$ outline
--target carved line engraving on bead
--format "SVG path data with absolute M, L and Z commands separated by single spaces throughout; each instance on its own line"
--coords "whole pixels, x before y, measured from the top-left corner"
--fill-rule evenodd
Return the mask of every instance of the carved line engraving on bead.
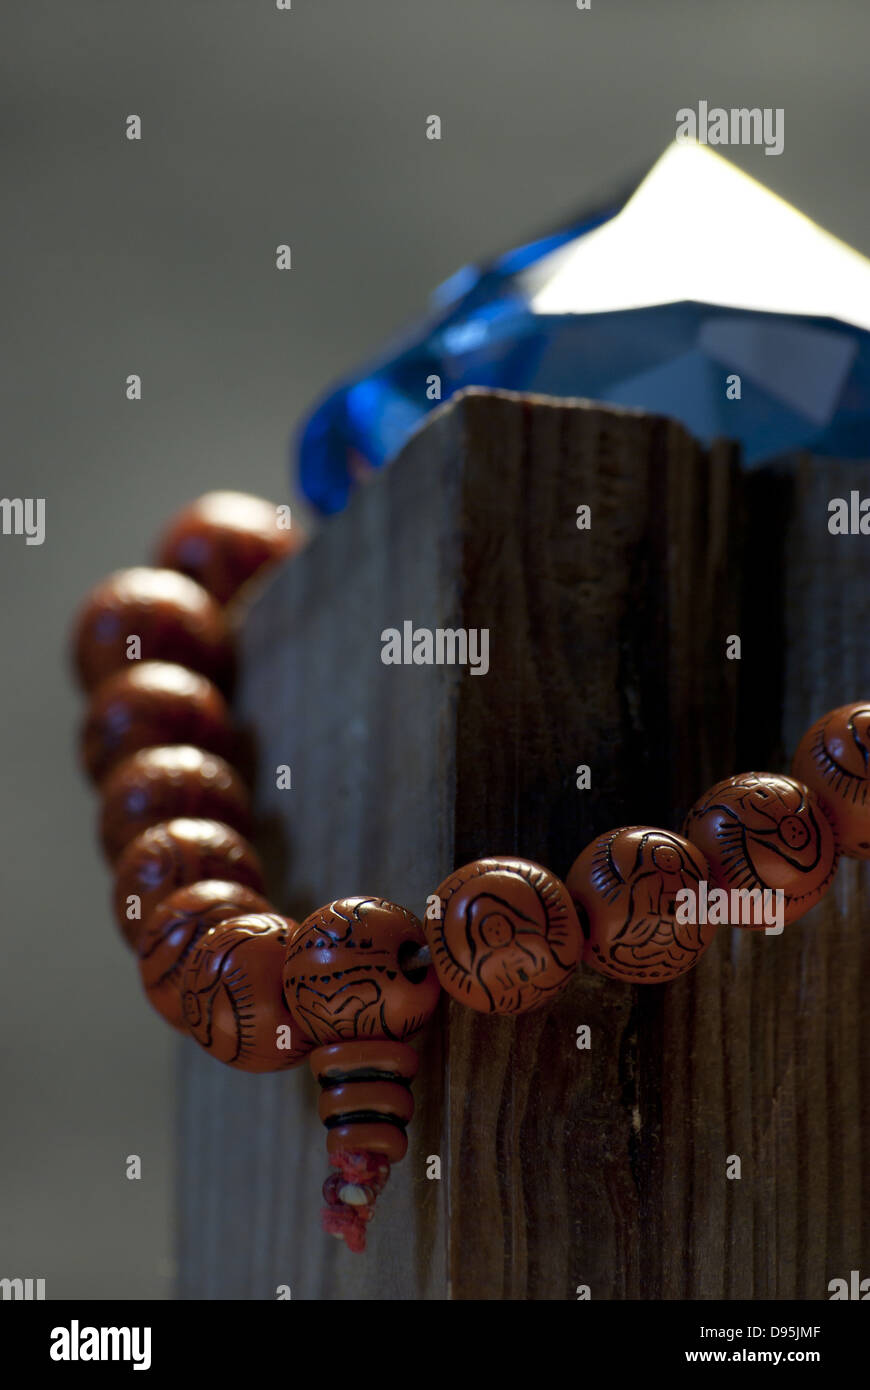
M 784 928 L 784 890 L 754 887 L 750 889 L 733 887 L 729 890 L 709 883 L 706 879 L 700 881 L 699 890 L 679 889 L 676 898 L 676 921 L 706 923 L 717 926 L 725 925 L 755 927 L 766 926 L 766 935 L 780 935 Z
M 170 930 L 174 932 L 182 927 L 189 928 L 183 945 L 173 957 L 168 967 L 150 981 L 151 986 L 155 987 L 171 979 L 181 981 L 189 958 L 197 942 L 196 931 L 197 926 L 202 925 L 204 934 L 214 922 L 210 910 L 197 909 L 175 912 L 170 920 L 165 924 L 162 932 L 144 940 L 140 952 L 140 960 L 147 961 L 165 949 L 165 936 Z M 225 903 L 218 903 L 214 906 L 219 909 L 223 907 Z
M 855 719 L 860 716 L 870 722 L 870 706 L 864 706 L 853 710 L 845 725 L 864 770 L 863 775 L 859 776 L 848 769 L 828 749 L 828 736 L 837 711 L 820 723 L 812 749 L 812 757 L 825 781 L 837 795 L 865 805 L 870 794 L 870 749 L 855 726 Z
M 214 1049 L 216 1041 L 213 1030 L 213 1018 L 218 1001 L 223 997 L 230 1007 L 235 1029 L 235 1040 L 231 1055 L 220 1058 L 228 1064 L 242 1063 L 257 1057 L 257 1022 L 256 991 L 243 957 L 228 970 L 224 968 L 225 959 L 256 938 L 256 934 L 250 932 L 247 943 L 244 937 L 231 939 L 215 950 L 201 939 L 191 960 L 190 971 L 206 980 L 202 985 L 193 988 L 190 974 L 183 996 L 184 1018 L 191 1032 L 206 1050 Z
M 383 909 L 405 921 L 415 937 L 419 935 L 420 925 L 413 913 L 383 899 L 369 898 L 357 902 L 351 911 L 341 910 L 335 902 L 307 921 L 306 932 L 297 934 L 292 941 L 286 958 L 284 977 L 285 992 L 292 995 L 293 1007 L 310 1037 L 327 1044 L 335 1035 L 345 1038 L 372 1036 L 398 1041 L 417 1032 L 428 1016 L 426 1009 L 402 1019 L 401 1029 L 392 1028 L 386 1013 L 389 1001 L 380 976 L 387 982 L 395 981 L 400 973 L 392 965 L 396 958 L 391 951 L 373 946 L 373 937 L 359 934 L 365 928 L 366 910 Z M 365 959 L 358 965 L 325 966 L 322 973 L 301 970 L 298 961 L 312 947 L 365 951 Z
M 686 970 L 706 947 L 698 923 L 678 922 L 675 917 L 677 893 L 687 888 L 695 892 L 706 872 L 679 838 L 661 831 L 649 832 L 641 837 L 627 876 L 622 872 L 614 857 L 613 844 L 626 833 L 623 827 L 603 839 L 594 857 L 591 879 L 595 891 L 610 905 L 621 895 L 628 894 L 625 921 L 614 935 L 609 951 L 604 951 L 596 941 L 587 949 L 612 972 L 634 978 L 640 968 L 649 978 L 670 977 L 671 971 L 658 968 L 669 966 Z
M 480 860 L 470 880 L 463 871 L 448 880 L 441 891 L 442 927 L 432 942 L 433 956 L 441 972 L 467 995 L 477 986 L 484 990 L 494 1012 L 520 1012 L 536 1006 L 561 989 L 574 964 L 567 957 L 572 934 L 568 908 L 550 875 L 540 868 L 520 861 Z M 451 899 L 475 879 L 508 873 L 523 880 L 533 892 L 543 915 L 543 922 L 520 910 L 495 891 L 481 891 L 465 908 L 463 934 L 472 965 L 470 972 L 454 955 L 446 937 Z M 508 946 L 525 957 L 521 965 L 508 960 L 505 953 Z M 498 940 L 506 929 L 511 933 L 508 941 Z M 554 962 L 559 977 L 546 979 L 554 974 Z
M 687 827 L 714 811 L 727 818 L 727 824 L 719 826 L 715 839 L 722 846 L 721 863 L 729 882 L 738 888 L 766 889 L 770 886 L 760 875 L 753 857 L 753 843 L 779 857 L 798 873 L 809 877 L 821 864 L 823 845 L 822 832 L 814 809 L 798 781 L 770 776 L 752 782 L 747 775 L 744 787 L 734 788 L 739 794 L 739 807 L 720 799 L 717 788 L 687 818 Z M 820 889 L 832 881 L 837 865 L 836 853 L 821 883 L 814 883 L 803 892 L 788 891 L 787 898 L 790 904 L 800 904 L 805 898 L 818 896 Z M 783 808 L 786 813 L 777 817 L 763 805 L 763 801 L 770 801 L 771 807 Z M 779 784 L 776 796 L 770 789 L 773 784 Z M 792 844 L 788 842 L 787 833 L 792 835 Z

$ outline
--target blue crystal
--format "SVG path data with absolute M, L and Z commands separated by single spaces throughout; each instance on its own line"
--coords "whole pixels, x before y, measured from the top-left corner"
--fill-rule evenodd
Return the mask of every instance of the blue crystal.
M 621 211 L 615 207 L 510 252 L 484 267 L 464 267 L 434 292 L 426 319 L 320 402 L 304 424 L 298 440 L 299 482 L 304 494 L 322 514 L 342 510 L 358 480 L 391 460 L 430 411 L 463 387 L 480 386 L 580 398 L 635 408 L 677 419 L 706 444 L 721 436 L 739 440 L 749 465 L 798 449 L 844 458 L 870 455 L 870 332 L 835 318 L 769 312 L 687 300 L 602 313 L 539 313 L 533 308 L 528 272 L 554 253 L 578 242 Z M 723 383 L 731 372 L 741 377 L 740 401 L 728 399 Z M 431 377 L 440 378 L 440 399 L 428 399 L 427 386 Z

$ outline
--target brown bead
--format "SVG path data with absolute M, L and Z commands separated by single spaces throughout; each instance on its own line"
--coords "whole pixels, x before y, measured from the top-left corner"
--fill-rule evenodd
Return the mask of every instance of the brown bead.
M 232 756 L 234 745 L 232 722 L 226 703 L 217 688 L 205 677 L 178 665 L 160 662 L 143 662 L 110 676 L 92 695 L 82 733 L 82 757 L 85 768 L 95 781 L 100 781 L 117 762 L 141 749 L 174 744 L 190 744 L 222 756 Z
M 330 1085 L 375 1071 L 394 1079 L 400 1078 L 409 1083 L 416 1077 L 419 1066 L 419 1055 L 409 1044 L 382 1039 L 365 1038 L 319 1046 L 310 1056 L 311 1071 L 320 1083 Z
M 290 1017 L 284 1001 L 281 979 L 288 932 L 297 924 L 276 914 L 250 914 L 231 918 L 207 931 L 195 944 L 183 975 L 182 992 L 183 1019 L 192 1036 L 213 1056 L 228 1065 L 250 1072 L 270 1072 L 298 1065 L 310 1051 L 310 1044 L 300 1033 Z
M 870 703 L 855 702 L 830 711 L 814 723 L 800 741 L 792 767 L 793 775 L 813 791 L 833 824 L 840 851 L 846 856 L 863 859 L 870 858 Z
M 344 1125 L 329 1129 L 327 1137 L 327 1152 L 331 1154 L 342 1152 L 361 1152 L 385 1155 L 391 1165 L 398 1162 L 407 1154 L 408 1143 L 407 1136 L 403 1130 L 388 1123 L 367 1122 Z
M 319 1104 L 319 1114 L 329 1131 L 327 1142 L 328 1152 L 382 1154 L 392 1163 L 400 1160 L 407 1151 L 405 1127 L 412 1117 L 414 1108 L 409 1085 L 418 1068 L 418 1054 L 406 1043 L 377 1039 L 369 1040 L 356 1038 L 348 1042 L 317 1047 L 309 1056 L 309 1066 L 323 1089 Z
M 600 836 L 582 851 L 565 880 L 582 924 L 585 941 L 582 961 L 602 974 L 633 983 L 658 983 L 678 977 L 694 966 L 718 930 L 718 925 L 681 920 L 686 915 L 700 916 L 697 907 L 700 884 L 708 879 L 709 869 L 702 853 L 681 836 L 652 827 L 623 827 Z M 682 904 L 681 892 L 691 894 L 691 909 Z
M 263 890 L 262 870 L 258 857 L 250 844 L 231 827 L 209 819 L 176 818 L 145 830 L 125 847 L 116 867 L 114 905 L 116 920 L 129 943 L 135 946 L 151 914 L 160 902 L 180 887 L 210 878 L 241 883 L 259 893 Z M 130 898 L 138 900 L 140 916 L 132 919 L 127 916 Z
M 213 597 L 200 585 L 173 570 L 138 567 L 114 573 L 92 590 L 80 611 L 74 632 L 74 658 L 82 685 L 90 691 L 116 671 L 130 667 L 129 638 L 139 637 L 140 649 L 131 659 L 169 661 L 198 671 L 224 686 L 231 672 L 231 648 L 224 615 Z
M 296 524 L 292 529 L 279 527 L 277 506 L 261 498 L 233 491 L 216 491 L 204 495 L 179 512 L 171 521 L 157 546 L 158 563 L 180 571 L 198 581 L 220 603 L 226 604 L 243 584 L 261 570 L 298 550 L 304 542 L 304 533 Z
M 385 1115 L 406 1124 L 412 1119 L 414 1111 L 413 1098 L 409 1089 L 399 1082 L 377 1079 L 343 1083 L 323 1092 L 317 1109 L 323 1123 L 358 1112 Z
M 149 1001 L 164 1019 L 180 1030 L 187 1031 L 184 1021 L 180 990 L 184 972 L 193 947 L 209 929 L 231 918 L 252 913 L 269 913 L 270 905 L 265 898 L 242 884 L 218 880 L 204 880 L 179 888 L 160 901 L 147 920 L 137 941 L 140 973 Z
M 404 967 L 409 955 L 425 944 L 420 921 L 404 908 L 376 898 L 354 897 L 336 901 L 310 914 L 290 936 L 284 971 L 284 987 L 288 1008 L 301 1029 L 317 1044 L 356 1038 L 405 1039 L 420 1029 L 436 1007 L 440 990 L 433 968 L 412 969 L 406 975 Z
M 509 857 L 491 857 L 471 862 L 448 877 L 435 892 L 440 904 L 440 918 L 427 911 L 424 926 L 441 986 L 458 1001 L 481 1012 L 521 1013 L 545 1004 L 566 984 L 578 961 L 582 944 L 579 922 L 566 888 L 551 872 L 536 863 Z
M 229 825 L 247 837 L 251 828 L 250 798 L 245 784 L 225 760 L 192 745 L 176 745 L 143 749 L 115 765 L 102 784 L 101 838 L 107 856 L 114 861 L 128 842 L 151 825 L 178 817 L 210 818 Z
M 746 892 L 745 898 L 734 897 L 729 922 L 733 927 L 746 926 L 761 930 L 772 924 L 763 917 L 764 889 L 781 893 L 781 923 L 793 923 L 817 903 L 831 884 L 839 856 L 832 827 L 814 794 L 802 783 L 784 775 L 750 772 L 721 781 L 704 794 L 690 810 L 682 830 L 708 860 L 711 878 L 716 887 Z M 768 917 L 772 915 L 778 899 L 770 897 Z M 761 898 L 747 896 L 754 890 L 760 890 Z

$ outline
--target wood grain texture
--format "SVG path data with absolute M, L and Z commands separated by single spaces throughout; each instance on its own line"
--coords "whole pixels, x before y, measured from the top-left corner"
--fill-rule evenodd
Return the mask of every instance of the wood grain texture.
M 737 670 L 724 660 L 724 639 L 737 622 L 733 512 L 738 503 L 736 464 L 725 447 L 709 458 L 677 426 L 647 417 L 545 403 L 474 397 L 466 403 L 466 515 L 486 515 L 486 528 L 465 550 L 466 625 L 490 625 L 494 660 L 490 677 L 461 686 L 457 750 L 486 749 L 485 760 L 457 755 L 456 863 L 487 853 L 521 853 L 564 874 L 585 843 L 602 831 L 624 823 L 677 824 L 698 785 L 712 779 L 718 757 L 733 758 Z M 660 1104 L 664 1084 L 659 1032 L 666 989 L 635 991 L 582 970 L 549 1010 L 515 1020 L 490 1020 L 453 1007 L 448 1021 L 451 1295 L 460 1298 L 566 1299 L 587 1284 L 594 1298 L 654 1297 L 669 1232 Z M 580 502 L 592 506 L 592 529 L 578 532 L 574 512 Z M 574 771 L 581 762 L 592 768 L 592 790 L 577 791 Z M 591 1051 L 576 1049 L 576 1029 L 583 1023 L 592 1029 Z M 706 676 L 717 671 L 712 701 Z
M 259 847 L 270 862 L 273 901 L 296 916 L 345 893 L 383 894 L 418 912 L 448 870 L 483 854 L 523 854 L 563 874 L 588 839 L 619 824 L 645 822 L 678 828 L 689 805 L 712 782 L 752 763 L 780 768 L 804 726 L 827 707 L 868 693 L 861 541 L 825 535 L 831 466 L 805 460 L 743 478 L 729 446 L 703 451 L 675 424 L 638 414 L 474 389 L 439 410 L 386 473 L 374 480 L 259 596 L 245 622 L 239 709 L 257 736 Z M 551 1007 L 518 1020 L 485 1018 L 445 1002 L 423 1035 L 409 1152 L 379 1201 L 367 1255 L 355 1258 L 319 1231 L 319 1188 L 328 1167 L 308 1069 L 277 1077 L 241 1077 L 182 1044 L 179 1205 L 181 1296 L 270 1299 L 286 1283 L 295 1299 L 570 1299 L 584 1283 L 594 1298 L 826 1297 L 827 1280 L 857 1267 L 868 1238 L 861 1200 L 861 1163 L 867 1152 L 868 1071 L 861 1041 L 866 867 L 846 865 L 826 903 L 779 939 L 723 930 L 695 971 L 671 985 L 634 989 L 581 969 Z M 417 627 L 488 627 L 491 671 L 480 678 L 454 667 L 383 666 L 379 633 L 409 617 Z M 743 636 L 743 661 L 726 661 L 725 638 Z M 276 789 L 275 768 L 291 765 L 293 790 Z M 577 764 L 592 766 L 592 789 L 576 790 Z M 727 1155 L 741 1155 L 743 1179 L 726 1180 Z M 426 1158 L 442 1156 L 442 1181 L 426 1180 Z M 592 506 L 592 530 L 577 531 L 578 504 Z M 578 1025 L 591 1027 L 591 1050 L 576 1049 Z M 842 487 L 859 486 L 859 467 L 842 469 Z
M 778 938 L 741 943 L 734 957 L 729 1030 L 746 1036 L 749 1104 L 741 1119 L 745 1129 L 752 1121 L 753 1169 L 740 1194 L 746 1203 L 751 1193 L 754 1255 L 747 1297 L 826 1298 L 828 1282 L 866 1264 L 870 1240 L 870 1215 L 866 1175 L 870 1166 L 870 1068 L 868 1064 L 870 941 L 867 931 L 870 879 L 867 865 L 843 860 L 830 894 L 813 912 Z M 828 500 L 870 490 L 870 465 L 802 457 L 748 476 L 746 489 L 745 642 L 739 738 L 745 766 L 767 753 L 772 765 L 785 768 L 804 730 L 820 714 L 870 691 L 870 649 L 866 640 L 870 615 L 866 536 L 832 536 L 828 531 Z M 768 712 L 763 725 L 757 725 L 751 710 L 763 704 Z M 771 644 L 768 614 L 779 630 Z

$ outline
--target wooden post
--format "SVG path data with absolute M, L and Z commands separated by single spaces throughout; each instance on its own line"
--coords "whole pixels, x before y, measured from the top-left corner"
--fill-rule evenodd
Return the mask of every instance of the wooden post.
M 240 711 L 257 738 L 260 845 L 269 848 L 273 900 L 296 917 L 335 897 L 361 892 L 388 897 L 422 914 L 427 896 L 453 867 L 483 854 L 520 853 L 564 875 L 585 842 L 615 825 L 642 822 L 679 828 L 685 809 L 713 781 L 734 772 L 745 749 L 769 758 L 827 706 L 858 696 L 864 655 L 840 664 L 835 640 L 828 676 L 802 685 L 764 637 L 754 579 L 766 578 L 765 603 L 780 624 L 780 543 L 744 548 L 744 535 L 757 536 L 765 490 L 781 496 L 786 515 L 805 482 L 754 474 L 745 488 L 732 448 L 701 449 L 679 425 L 641 414 L 476 389 L 455 397 L 258 598 L 245 623 Z M 868 1088 L 857 1064 L 859 937 L 860 867 L 847 866 L 829 902 L 780 940 L 723 931 L 696 970 L 672 985 L 633 989 L 581 969 L 551 1007 L 516 1020 L 482 1017 L 446 1000 L 420 1039 L 421 1066 L 408 1153 L 379 1201 L 366 1255 L 354 1256 L 319 1231 L 320 1186 L 328 1170 L 313 1081 L 305 1068 L 283 1077 L 238 1076 L 182 1045 L 179 1213 L 182 1297 L 273 1298 L 282 1284 L 300 1299 L 573 1299 L 584 1284 L 595 1299 L 826 1296 L 824 1282 L 868 1247 L 847 1230 L 859 1209 L 860 1107 Z M 380 632 L 408 620 L 416 627 L 490 629 L 490 671 L 483 677 L 452 666 L 384 666 Z M 728 635 L 744 635 L 743 661 L 725 660 Z M 813 548 L 795 534 L 787 575 Z M 726 1181 L 727 1155 L 741 1157 L 743 1178 Z M 276 788 L 277 766 L 291 767 L 292 790 Z M 591 767 L 592 789 L 576 788 L 578 765 Z M 577 529 L 577 507 L 591 507 L 591 530 Z M 441 1181 L 426 1178 L 428 1157 L 441 1158 Z M 577 1049 L 577 1028 L 591 1027 L 591 1049 Z M 809 614 L 818 575 L 800 592 Z
M 870 1070 L 868 1060 L 870 953 L 870 871 L 867 864 L 843 859 L 831 890 L 818 908 L 777 939 L 737 942 L 721 982 L 723 1037 L 729 1040 L 719 1059 L 723 1109 L 730 1144 L 751 1156 L 742 1184 L 731 1184 L 730 1232 L 721 1221 L 717 1241 L 729 1255 L 723 1292 L 729 1297 L 827 1299 L 829 1282 L 865 1265 L 870 1244 L 870 1207 L 866 1199 L 866 1175 L 870 1166 Z M 870 463 L 798 457 L 747 475 L 745 490 L 743 634 L 739 740 L 743 768 L 762 765 L 786 769 L 802 733 L 821 713 L 870 693 L 870 588 L 867 583 L 867 537 L 829 533 L 829 500 L 870 494 Z

